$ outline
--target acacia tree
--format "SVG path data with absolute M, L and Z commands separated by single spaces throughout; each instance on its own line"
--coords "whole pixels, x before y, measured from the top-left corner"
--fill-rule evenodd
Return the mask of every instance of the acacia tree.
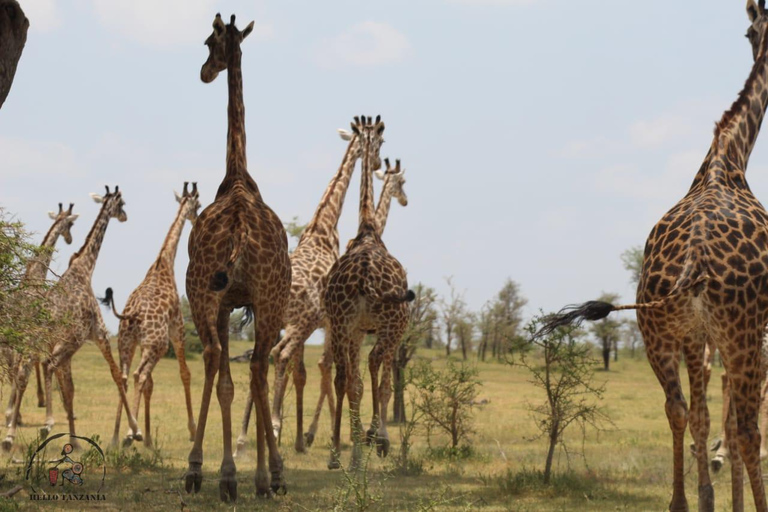
M 18 63 L 21 57 L 26 41 L 29 22 L 20 6 L 16 0 L 0 0 L 0 107 L 1 109 L 10 91 L 14 78 Z
M 596 403 L 603 398 L 606 383 L 598 384 L 593 382 L 595 360 L 591 357 L 589 345 L 578 340 L 579 332 L 576 328 L 560 328 L 545 336 L 537 335 L 540 319 L 536 317 L 527 326 L 531 348 L 535 349 L 528 352 L 521 351 L 519 358 L 520 364 L 530 372 L 534 386 L 544 391 L 547 400 L 538 405 L 529 404 L 529 411 L 533 417 L 542 437 L 547 439 L 548 445 L 543 478 L 544 484 L 549 484 L 554 453 L 558 443 L 568 453 L 563 434 L 573 424 L 580 425 L 583 437 L 588 427 L 601 431 L 612 422 Z M 509 360 L 510 364 L 515 364 L 514 360 Z
M 445 278 L 450 290 L 449 300 L 441 299 L 441 314 L 446 336 L 445 342 L 446 356 L 450 356 L 451 346 L 452 339 L 455 333 L 456 326 L 460 319 L 464 316 L 466 305 L 463 299 L 463 293 L 458 293 L 453 282 L 453 276 Z
M 477 354 L 478 359 L 485 362 L 486 356 L 486 352 L 491 335 L 492 329 L 492 320 L 491 307 L 487 302 L 477 316 L 477 327 L 480 336 L 478 341 Z
M 644 252 L 642 246 L 633 246 L 622 253 L 621 258 L 625 268 L 627 270 L 631 273 L 630 282 L 636 285 L 639 283 L 642 272 L 642 269 L 644 257 Z
M 602 355 L 605 371 L 609 371 L 611 350 L 613 349 L 615 354 L 615 359 L 617 359 L 618 346 L 618 342 L 621 337 L 621 333 L 622 321 L 611 317 L 607 317 L 603 319 L 592 323 L 589 328 L 590 331 L 600 343 L 602 348 Z M 603 302 L 614 303 L 618 300 L 619 295 L 610 293 L 603 293 L 598 300 Z
M 462 357 L 465 362 L 468 358 L 468 354 L 472 351 L 473 347 L 474 319 L 474 314 L 466 312 L 456 321 L 455 328 L 455 332 L 457 340 L 462 352 Z
M 393 381 L 394 385 L 393 416 L 392 423 L 398 423 L 405 421 L 406 415 L 405 406 L 406 368 L 418 348 L 422 344 L 426 345 L 433 332 L 437 319 L 437 314 L 435 307 L 437 300 L 435 292 L 432 288 L 426 287 L 419 282 L 413 289 L 415 296 L 414 300 L 410 303 L 409 316 L 409 322 L 405 333 L 397 349 L 393 362 Z
M 519 285 L 514 281 L 508 278 L 498 294 L 494 304 L 490 307 L 491 323 L 489 333 L 493 356 L 499 360 L 503 360 L 511 349 L 513 345 L 520 336 L 522 321 L 523 307 L 527 304 L 527 300 L 521 294 Z

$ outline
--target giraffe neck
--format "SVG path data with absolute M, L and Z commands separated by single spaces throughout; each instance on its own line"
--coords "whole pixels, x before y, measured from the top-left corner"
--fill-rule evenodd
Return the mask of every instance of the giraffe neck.
M 217 198 L 229 190 L 238 182 L 243 184 L 254 193 L 259 194 L 256 183 L 247 171 L 245 120 L 243 93 L 243 84 L 241 64 L 242 53 L 238 44 L 231 42 L 226 43 L 231 46 L 228 52 L 229 57 L 228 64 L 228 122 L 226 168 L 226 175 L 217 192 Z
M 76 266 L 86 275 L 91 276 L 93 272 L 110 218 L 107 207 L 109 199 L 105 199 L 100 211 L 81 249 L 71 257 L 69 267 L 71 269 Z
M 371 158 L 370 151 L 371 148 L 369 140 L 364 143 L 364 149 L 362 157 L 362 168 L 360 190 L 359 222 L 358 235 L 368 232 L 377 232 L 375 215 L 373 201 L 373 182 L 372 171 L 370 162 Z
M 357 153 L 354 149 L 357 138 L 356 134 L 348 146 L 340 167 L 325 191 L 313 217 L 306 227 L 302 235 L 302 240 L 306 237 L 325 237 L 335 240 L 335 245 L 338 250 L 338 222 L 342 211 L 343 205 L 357 158 Z
M 178 245 L 185 223 L 186 218 L 184 212 L 187 206 L 185 199 L 180 206 L 176 216 L 171 226 L 158 256 L 155 267 L 158 268 L 164 263 L 169 268 L 172 274 Z
M 746 170 L 747 164 L 759 132 L 768 104 L 768 37 L 765 37 L 746 83 L 738 98 L 729 110 L 725 112 L 716 128 L 715 141 L 719 153 L 724 153 L 734 166 L 742 172 Z
M 24 278 L 27 282 L 40 283 L 44 281 L 53 256 L 53 251 L 58 239 L 62 232 L 63 222 L 56 220 L 45 236 L 40 246 L 40 253 L 29 261 Z
M 375 216 L 378 236 L 382 236 L 385 229 L 393 195 L 392 188 L 389 186 L 391 178 L 388 173 L 384 181 L 383 187 L 381 191 L 379 201 L 376 207 Z

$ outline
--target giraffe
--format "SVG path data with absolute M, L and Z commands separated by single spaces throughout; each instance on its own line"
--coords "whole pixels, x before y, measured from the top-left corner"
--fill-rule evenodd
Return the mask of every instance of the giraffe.
M 373 205 L 372 171 L 381 168 L 379 151 L 385 126 L 378 116 L 375 122 L 367 122 L 361 131 L 355 126 L 352 130 L 362 138 L 363 149 L 358 233 L 346 252 L 330 270 L 323 304 L 328 318 L 328 335 L 336 371 L 335 379 L 336 405 L 333 427 L 333 440 L 328 469 L 339 468 L 341 416 L 344 396 L 349 396 L 351 427 L 353 435 L 352 469 L 358 469 L 361 459 L 362 425 L 360 419 L 360 403 L 364 386 L 359 371 L 360 350 L 365 332 L 376 331 L 377 341 L 369 356 L 369 370 L 371 375 L 374 419 L 368 433 L 375 435 L 379 454 L 386 455 L 389 443 L 386 427 L 386 416 L 388 400 L 391 393 L 391 372 L 384 371 L 379 383 L 378 372 L 383 360 L 385 368 L 402 336 L 408 321 L 408 302 L 413 300 L 414 294 L 407 286 L 406 273 L 402 266 L 387 250 L 378 233 Z
M 338 224 L 346 194 L 356 163 L 362 153 L 358 138 L 343 130 L 338 130 L 341 138 L 349 142 L 340 166 L 328 185 L 312 218 L 303 231 L 297 247 L 290 256 L 292 273 L 291 292 L 284 319 L 285 333 L 282 339 L 271 351 L 275 366 L 274 396 L 272 410 L 272 425 L 276 437 L 280 434 L 282 405 L 287 381 L 285 375 L 289 363 L 293 362 L 293 379 L 296 391 L 297 427 L 294 448 L 299 453 L 305 452 L 305 441 L 303 435 L 303 389 L 306 382 L 306 371 L 303 360 L 304 344 L 314 331 L 322 326 L 325 316 L 320 301 L 324 288 L 324 278 L 339 256 L 339 243 Z M 249 394 L 237 443 L 236 456 L 244 453 L 253 400 Z M 355 123 L 360 125 L 360 119 L 355 117 Z
M 267 372 L 269 351 L 279 335 L 290 291 L 291 271 L 286 232 L 280 219 L 264 202 L 256 183 L 247 171 L 240 42 L 253 31 L 253 21 L 241 32 L 236 28 L 234 14 L 227 26 L 217 13 L 213 23 L 213 33 L 205 40 L 210 53 L 201 70 L 201 80 L 206 83 L 212 82 L 221 71 L 227 70 L 229 95 L 226 173 L 213 202 L 200 215 L 192 228 L 189 240 L 189 264 L 186 277 L 186 288 L 194 322 L 204 347 L 205 382 L 194 445 L 190 453 L 188 470 L 185 476 L 186 492 L 199 491 L 202 481 L 203 441 L 214 378 L 219 373 L 216 391 L 222 414 L 223 440 L 224 447 L 219 489 L 221 501 L 237 500 L 236 470 L 232 450 L 231 407 L 234 391 L 229 365 L 228 331 L 230 314 L 233 309 L 245 307 L 255 320 L 255 343 L 250 365 L 251 373 L 250 391 L 255 398 L 257 413 L 257 452 L 256 489 L 258 495 L 285 492 L 281 460 L 273 430 L 266 425 L 269 415 Z M 265 439 L 268 447 L 271 478 L 269 483 L 264 461 Z
M 49 344 L 49 354 L 41 364 L 45 383 L 46 421 L 39 434 L 46 438 L 55 424 L 52 411 L 52 379 L 54 372 L 58 379 L 69 424 L 69 433 L 75 435 L 75 418 L 73 409 L 74 391 L 71 369 L 71 358 L 88 339 L 95 341 L 109 365 L 113 379 L 119 390 L 121 401 L 127 412 L 133 431 L 137 429 L 135 421 L 129 412 L 127 399 L 123 389 L 120 371 L 111 354 L 108 332 L 104 324 L 91 284 L 92 275 L 109 221 L 113 217 L 122 223 L 127 220 L 121 193 L 117 185 L 112 193 L 107 186 L 105 196 L 90 194 L 95 202 L 102 204 L 100 211 L 81 249 L 70 257 L 69 267 L 49 292 L 51 303 L 51 315 L 53 319 L 52 340 Z M 27 382 L 22 372 L 19 379 L 11 426 L 4 441 L 4 446 L 11 447 L 17 429 L 13 419 L 18 417 L 18 412 Z M 72 445 L 78 445 L 77 439 L 72 436 Z
M 745 172 L 768 102 L 768 44 L 765 0 L 748 0 L 747 11 L 751 24 L 747 32 L 753 51 L 754 65 L 743 89 L 734 103 L 717 124 L 712 144 L 687 194 L 653 228 L 646 243 L 641 278 L 637 289 L 637 304 L 617 306 L 595 301 L 568 307 L 547 319 L 537 335 L 546 335 L 559 326 L 603 318 L 613 311 L 635 309 L 650 363 L 666 395 L 665 409 L 673 436 L 673 492 L 670 507 L 672 511 L 689 510 L 684 490 L 684 434 L 688 422 L 696 446 L 699 510 L 714 510 L 714 493 L 710 478 L 705 445 L 709 430 L 709 413 L 706 402 L 705 345 L 711 341 L 720 352 L 731 387 L 727 426 L 732 458 L 732 493 L 734 510 L 743 510 L 743 478 L 742 461 L 746 465 L 756 509 L 762 512 L 768 511 L 760 466 L 760 435 L 757 422 L 760 397 L 760 353 L 765 324 L 768 319 L 768 214 L 747 185 Z M 692 404 L 688 410 L 680 383 L 679 368 L 681 351 L 688 369 Z
M 44 285 L 53 254 L 54 249 L 59 237 L 63 237 L 68 246 L 72 242 L 71 227 L 79 215 L 71 213 L 75 204 L 70 203 L 68 210 L 63 210 L 63 204 L 59 203 L 58 213 L 51 211 L 47 213 L 54 222 L 42 240 L 39 254 L 28 262 L 24 277 L 25 284 L 35 287 Z M 11 376 L 12 384 L 6 416 L 6 425 L 10 426 L 15 401 L 16 389 L 16 371 L 30 372 L 29 361 L 23 361 L 21 356 L 17 355 L 11 350 L 3 348 L 3 352 L 8 362 L 8 366 L 13 372 Z M 35 368 L 38 387 L 38 406 L 45 407 L 45 400 L 42 391 L 39 358 L 33 354 L 31 360 Z M 20 412 L 16 423 L 21 424 Z M 9 450 L 10 446 L 2 445 Z
M 382 237 L 386 226 L 392 197 L 396 198 L 401 206 L 407 206 L 408 200 L 404 188 L 405 181 L 404 170 L 400 168 L 400 159 L 396 160 L 396 166 L 392 169 L 389 159 L 385 159 L 386 171 L 376 170 L 373 174 L 379 179 L 383 180 L 383 185 L 375 214 L 378 235 Z M 335 415 L 335 406 L 333 398 L 331 372 L 333 357 L 330 348 L 330 343 L 324 343 L 322 356 L 318 363 L 321 373 L 321 391 L 309 430 L 305 435 L 307 445 L 311 446 L 316 434 L 319 420 L 324 402 L 328 402 L 332 422 Z M 347 249 L 352 243 L 354 239 L 349 241 Z M 382 371 L 386 372 L 387 368 Z
M 141 360 L 134 374 L 134 390 L 133 417 L 138 419 L 140 400 L 143 395 L 145 399 L 145 433 L 132 431 L 125 437 L 126 445 L 134 439 L 143 440 L 146 447 L 152 447 L 150 423 L 150 402 L 153 388 L 152 371 L 168 349 L 170 339 L 179 364 L 181 378 L 185 394 L 190 440 L 194 440 L 196 427 L 193 415 L 190 388 L 190 372 L 186 364 L 183 321 L 173 268 L 179 242 L 186 220 L 194 225 L 200 205 L 196 182 L 192 184 L 192 191 L 188 192 L 188 182 L 185 182 L 182 195 L 175 194 L 179 208 L 157 258 L 150 268 L 141 284 L 131 293 L 122 314 L 116 313 L 111 288 L 107 292 L 102 304 L 107 306 L 111 305 L 114 313 L 120 320 L 118 347 L 123 383 L 126 393 L 128 376 L 137 345 L 141 345 Z M 118 404 L 115 427 L 111 445 L 116 446 L 118 441 L 122 412 L 122 404 Z

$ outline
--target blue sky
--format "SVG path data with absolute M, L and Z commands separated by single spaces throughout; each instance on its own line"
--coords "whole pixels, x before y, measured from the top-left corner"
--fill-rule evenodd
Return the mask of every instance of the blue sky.
M 633 2 L 534 0 L 289 1 L 141 0 L 20 0 L 32 24 L 13 88 L 0 115 L 0 204 L 23 220 L 39 239 L 49 226 L 47 213 L 60 202 L 77 204 L 73 246 L 61 244 L 53 269 L 62 273 L 71 253 L 81 245 L 99 209 L 87 195 L 118 183 L 127 203 L 128 222 L 110 224 L 92 282 L 98 294 L 111 285 L 120 309 L 157 254 L 178 207 L 172 193 L 185 181 L 198 181 L 203 205 L 209 204 L 224 173 L 227 93 L 225 76 L 207 86 L 198 79 L 207 51 L 203 45 L 215 13 L 237 14 L 239 27 L 255 19 L 256 31 L 242 45 L 249 167 L 267 202 L 284 219 L 309 220 L 346 147 L 335 133 L 357 114 L 381 114 L 387 125 L 382 155 L 402 159 L 407 175 L 408 208 L 393 205 L 384 240 L 408 271 L 410 283 L 423 282 L 446 293 L 445 277 L 451 275 L 472 309 L 478 309 L 511 277 L 529 300 L 528 314 L 594 298 L 604 291 L 619 293 L 626 302 L 635 295 L 619 255 L 630 246 L 643 244 L 652 226 L 686 191 L 707 150 L 715 122 L 736 97 L 753 65 L 744 6 L 739 2 Z M 768 195 L 768 144 L 759 139 L 746 176 L 758 198 Z M 343 242 L 354 235 L 357 223 L 357 175 L 351 186 L 340 225 Z M 175 263 L 180 293 L 185 287 L 187 224 Z M 118 326 L 111 314 L 104 315 L 111 330 Z

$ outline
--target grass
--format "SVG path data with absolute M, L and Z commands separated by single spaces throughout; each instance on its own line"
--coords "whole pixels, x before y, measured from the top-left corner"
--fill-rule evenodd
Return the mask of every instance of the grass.
M 526 402 L 542 400 L 523 369 L 495 363 L 479 363 L 482 386 L 478 400 L 490 401 L 476 408 L 473 447 L 468 457 L 457 459 L 430 457 L 425 437 L 414 437 L 412 453 L 422 471 L 402 477 L 391 471 L 392 463 L 372 456 L 368 475 L 370 491 L 377 499 L 369 510 L 447 510 L 454 511 L 665 510 L 671 495 L 671 437 L 663 407 L 664 396 L 646 361 L 625 357 L 596 376 L 607 381 L 605 408 L 617 428 L 599 436 L 590 434 L 584 445 L 587 465 L 580 456 L 556 456 L 554 485 L 546 489 L 539 484 L 546 450 L 544 440 L 532 441 L 537 433 L 526 409 Z M 190 448 L 183 392 L 175 359 L 163 359 L 155 370 L 152 409 L 152 430 L 158 450 L 150 451 L 140 445 L 120 453 L 107 453 L 106 503 L 42 503 L 29 501 L 26 488 L 11 500 L 0 499 L 0 510 L 75 509 L 141 510 L 235 510 L 234 504 L 219 503 L 217 475 L 222 455 L 221 417 L 214 389 L 204 444 L 204 483 L 199 495 L 186 495 L 181 480 Z M 289 495 L 268 500 L 255 497 L 255 437 L 252 423 L 248 458 L 237 459 L 239 506 L 249 509 L 282 511 L 333 510 L 346 483 L 343 473 L 326 470 L 330 432 L 327 410 L 323 414 L 317 439 L 306 455 L 293 451 L 295 401 L 289 386 L 281 448 Z M 118 395 L 101 354 L 89 343 L 74 357 L 73 372 L 76 387 L 75 406 L 78 435 L 98 435 L 105 450 L 112 434 Z M 24 458 L 25 444 L 35 440 L 37 429 L 44 422 L 44 409 L 37 408 L 34 387 L 30 385 L 25 396 L 22 427 L 13 452 L 1 457 L 5 477 L 0 483 L 0 493 L 24 481 L 23 465 L 13 461 Z M 231 363 L 236 392 L 233 408 L 233 446 L 237 435 L 247 392 L 248 364 Z M 321 354 L 320 347 L 311 346 L 305 351 L 309 376 L 305 399 L 305 426 L 309 423 L 318 392 L 318 372 L 315 365 Z M 712 436 L 718 434 L 721 400 L 719 368 L 714 369 L 709 392 Z M 730 510 L 730 470 L 726 468 L 714 477 L 717 510 Z M 191 358 L 193 404 L 197 416 L 203 381 L 202 357 Z M 686 489 L 691 509 L 696 509 L 696 471 L 686 450 Z M 57 422 L 53 432 L 65 431 L 66 421 L 58 395 L 53 406 Z M 398 426 L 389 428 L 393 454 L 399 450 Z M 437 352 L 421 351 L 417 357 L 429 357 L 439 366 L 445 361 Z M 231 355 L 241 354 L 249 347 L 248 342 L 232 342 Z M 370 419 L 370 399 L 366 393 L 362 409 L 365 427 Z M 570 440 L 574 447 L 580 447 L 579 431 L 573 431 Z M 349 463 L 349 445 L 343 446 L 342 463 Z M 349 431 L 346 418 L 342 431 L 345 442 Z M 747 508 L 752 506 L 749 490 L 745 489 Z M 364 380 L 367 394 L 371 385 L 366 374 Z M 144 431 L 143 406 L 139 421 Z M 122 436 L 127 426 L 123 417 Z

